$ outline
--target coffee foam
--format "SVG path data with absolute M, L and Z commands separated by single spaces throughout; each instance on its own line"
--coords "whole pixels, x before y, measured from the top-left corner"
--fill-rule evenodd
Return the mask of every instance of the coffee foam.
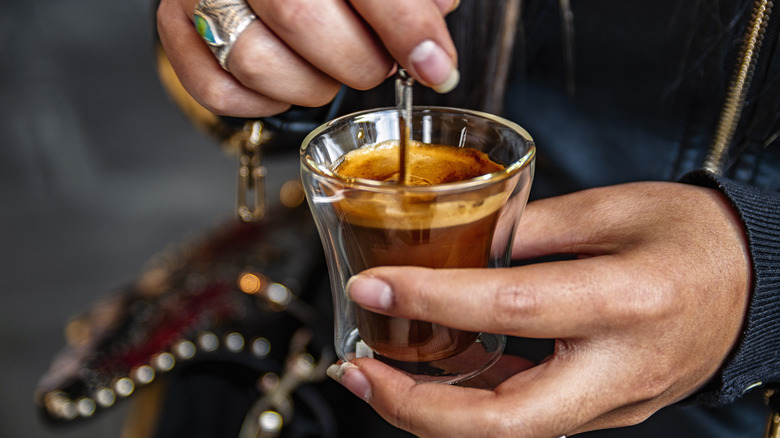
M 461 181 L 503 170 L 504 166 L 494 162 L 484 153 L 475 149 L 441 145 L 425 144 L 412 140 L 408 145 L 407 162 L 407 171 L 410 175 L 410 185 L 433 185 Z M 342 177 L 367 179 L 388 182 L 399 182 L 400 155 L 398 141 L 388 141 L 354 150 L 344 155 L 334 171 Z
M 446 190 L 437 191 L 435 186 L 429 191 L 410 190 L 405 192 L 401 186 L 390 188 L 344 190 L 342 199 L 338 203 L 338 209 L 350 223 L 367 227 L 405 229 L 439 228 L 459 225 L 476 221 L 496 212 L 504 205 L 510 194 L 509 186 L 503 181 L 493 184 L 488 182 L 475 188 L 464 189 L 452 195 Z M 470 148 L 425 144 L 414 142 L 410 145 L 407 166 L 411 175 L 411 186 L 431 186 L 470 179 L 505 169 L 501 165 L 490 160 L 483 152 Z M 390 182 L 398 181 L 399 148 L 397 141 L 389 141 L 351 151 L 345 155 L 333 171 L 343 178 L 359 178 Z

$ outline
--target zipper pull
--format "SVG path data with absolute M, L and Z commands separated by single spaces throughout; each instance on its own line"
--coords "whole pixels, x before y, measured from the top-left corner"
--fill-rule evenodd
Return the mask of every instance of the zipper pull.
M 237 214 L 241 221 L 248 222 L 257 222 L 263 219 L 266 213 L 266 203 L 265 180 L 267 169 L 262 164 L 263 123 L 257 119 L 246 123 L 243 131 L 236 134 L 232 140 L 236 144 L 239 164 L 237 172 L 238 181 L 237 188 Z

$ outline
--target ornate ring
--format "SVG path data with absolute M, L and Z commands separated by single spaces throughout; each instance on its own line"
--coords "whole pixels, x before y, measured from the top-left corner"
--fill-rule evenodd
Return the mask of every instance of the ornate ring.
M 227 59 L 234 44 L 240 35 L 256 17 L 245 0 L 201 0 L 196 4 L 194 15 L 195 26 L 198 33 L 206 42 L 223 69 L 227 70 Z

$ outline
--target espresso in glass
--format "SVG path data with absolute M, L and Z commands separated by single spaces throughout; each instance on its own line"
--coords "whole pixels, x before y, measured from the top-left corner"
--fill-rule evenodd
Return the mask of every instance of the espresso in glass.
M 456 383 L 477 375 L 493 365 L 501 357 L 506 341 L 505 335 L 486 332 L 476 333 L 440 326 L 424 315 L 419 316 L 420 321 L 385 316 L 365 310 L 349 299 L 346 286 L 350 278 L 378 266 L 412 266 L 442 270 L 466 268 L 502 268 L 510 265 L 513 241 L 529 194 L 534 171 L 535 145 L 530 135 L 519 125 L 494 115 L 465 109 L 438 107 L 414 107 L 402 123 L 398 108 L 378 108 L 352 113 L 327 122 L 314 130 L 304 139 L 301 149 L 301 177 L 307 200 L 324 249 L 333 300 L 334 346 L 339 359 L 346 361 L 372 356 L 421 382 Z M 407 131 L 408 159 L 400 166 L 399 135 Z M 473 290 L 474 311 L 480 311 L 482 289 Z
M 475 268 L 487 266 L 499 212 L 509 195 L 505 186 L 498 185 L 492 192 L 461 193 L 452 199 L 432 199 L 432 194 L 399 189 L 393 192 L 348 192 L 335 208 L 342 219 L 343 249 L 349 264 L 355 272 L 378 266 L 413 266 L 435 268 Z M 407 362 L 431 362 L 457 355 L 474 344 L 479 333 L 454 329 L 434 323 L 387 316 L 356 307 L 355 316 L 360 337 L 374 352 L 387 358 Z M 504 166 L 494 162 L 483 152 L 470 148 L 412 142 L 408 145 L 407 172 L 407 186 L 436 185 L 468 180 L 503 170 Z M 351 151 L 335 164 L 333 171 L 342 178 L 355 178 L 399 183 L 399 150 L 397 142 L 390 141 Z

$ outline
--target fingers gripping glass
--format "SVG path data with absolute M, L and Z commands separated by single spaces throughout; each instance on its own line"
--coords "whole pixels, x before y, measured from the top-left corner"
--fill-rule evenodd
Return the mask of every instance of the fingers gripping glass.
M 340 358 L 347 361 L 362 356 L 372 356 L 406 372 L 419 381 L 456 382 L 474 376 L 493 364 L 503 352 L 505 336 L 460 330 L 433 323 L 386 316 L 357 307 L 346 295 L 346 283 L 353 275 L 374 266 L 411 265 L 438 268 L 506 267 L 509 263 L 513 236 L 521 214 L 526 204 L 533 176 L 535 149 L 533 140 L 522 128 L 513 123 L 489 114 L 451 108 L 417 107 L 412 110 L 413 142 L 455 148 L 474 148 L 502 166 L 501 170 L 461 181 L 429 185 L 410 185 L 341 176 L 333 169 L 350 151 L 375 152 L 375 145 L 399 140 L 399 117 L 397 109 L 370 110 L 342 117 L 319 127 L 303 141 L 301 161 L 303 184 L 325 251 L 329 269 L 335 316 L 335 347 Z

